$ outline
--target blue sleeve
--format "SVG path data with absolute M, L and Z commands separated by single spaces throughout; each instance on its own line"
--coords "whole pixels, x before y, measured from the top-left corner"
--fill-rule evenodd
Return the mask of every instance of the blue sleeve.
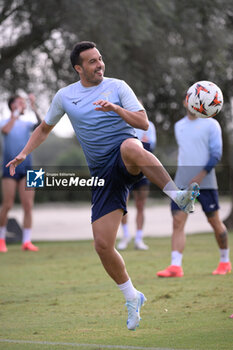
M 210 127 L 209 142 L 209 150 L 210 156 L 208 161 L 204 168 L 208 173 L 213 169 L 220 160 L 222 155 L 222 135 L 220 126 L 216 120 L 214 120 L 214 124 L 213 122 L 211 129 Z
M 208 171 L 206 172 L 208 173 L 216 166 L 220 159 L 217 158 L 213 156 L 210 156 L 209 160 L 205 167 L 204 166 L 204 170 Z
M 118 89 L 119 95 L 122 105 L 123 108 L 127 110 L 135 112 L 135 111 L 139 111 L 144 110 L 144 108 L 138 99 L 133 91 L 125 81 L 121 80 L 120 79 Z
M 136 134 L 139 140 L 143 142 L 145 145 L 146 143 L 149 145 L 149 149 L 145 147 L 143 147 L 152 152 L 155 148 L 156 144 L 156 130 L 154 125 L 150 120 L 149 122 L 149 126 L 148 130 L 145 131 L 145 130 L 135 128 Z
M 65 112 L 62 105 L 62 100 L 60 90 L 59 90 L 54 97 L 51 104 L 49 109 L 44 119 L 47 125 L 55 125 L 61 118 L 65 113 Z

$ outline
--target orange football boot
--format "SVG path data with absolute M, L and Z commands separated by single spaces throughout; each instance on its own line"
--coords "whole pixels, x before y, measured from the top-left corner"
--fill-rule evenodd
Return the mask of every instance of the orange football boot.
M 8 248 L 7 250 L 5 239 L 0 239 L 0 252 L 4 253 L 8 251 Z
M 217 269 L 212 272 L 213 275 L 225 275 L 229 273 L 231 273 L 231 262 L 220 262 L 217 268 Z
M 38 247 L 34 245 L 29 241 L 28 241 L 22 244 L 22 250 L 27 251 L 38 251 L 39 249 Z
M 164 270 L 160 270 L 162 271 L 157 272 L 157 276 L 160 277 L 182 277 L 184 275 L 183 270 L 181 266 L 171 265 Z

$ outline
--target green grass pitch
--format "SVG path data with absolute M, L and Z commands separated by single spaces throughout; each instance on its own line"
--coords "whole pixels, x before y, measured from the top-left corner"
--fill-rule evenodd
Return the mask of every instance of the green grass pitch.
M 60 343 L 119 345 L 129 347 L 205 350 L 228 350 L 232 348 L 233 338 L 233 319 L 228 318 L 233 312 L 233 275 L 219 276 L 212 276 L 211 272 L 216 268 L 219 260 L 219 254 L 213 234 L 188 235 L 183 262 L 184 278 L 160 279 L 156 277 L 156 272 L 170 264 L 170 238 L 158 238 L 144 239 L 150 247 L 148 252 L 134 251 L 132 244 L 128 250 L 122 253 L 129 273 L 135 286 L 145 294 L 148 300 L 141 312 L 142 319 L 139 328 L 134 332 L 128 331 L 126 327 L 127 312 L 123 296 L 115 284 L 106 274 L 95 251 L 92 241 L 38 243 L 40 249 L 38 253 L 22 252 L 20 245 L 8 245 L 8 254 L 0 254 L 0 339 L 18 340 L 36 342 L 31 344 L 23 343 L 16 344 L 0 342 L 0 349 L 32 350 L 63 349 L 71 349 L 75 347 L 68 345 L 64 347 Z M 233 247 L 232 232 L 229 236 L 231 252 Z M 88 349 L 88 347 L 79 345 L 79 349 Z M 103 348 L 93 346 L 92 349 L 100 350 Z M 49 346 L 49 342 L 58 343 Z

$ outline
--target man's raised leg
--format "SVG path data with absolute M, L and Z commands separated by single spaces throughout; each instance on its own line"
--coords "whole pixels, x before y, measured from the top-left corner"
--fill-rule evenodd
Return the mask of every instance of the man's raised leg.
M 190 185 L 187 189 L 183 191 L 179 190 L 175 184 L 166 170 L 157 158 L 150 152 L 146 151 L 143 147 L 141 142 L 137 139 L 129 138 L 122 143 L 121 148 L 121 156 L 124 163 L 129 173 L 133 175 L 136 175 L 140 173 L 140 171 L 153 183 L 157 185 L 166 194 L 173 200 L 174 200 L 181 209 L 186 212 L 190 212 L 194 211 L 194 202 L 196 198 L 199 194 L 199 188 L 198 184 L 194 183 Z

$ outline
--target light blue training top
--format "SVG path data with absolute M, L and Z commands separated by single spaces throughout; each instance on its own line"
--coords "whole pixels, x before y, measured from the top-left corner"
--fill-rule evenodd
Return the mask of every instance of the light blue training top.
M 135 128 L 136 134 L 139 140 L 145 142 L 149 143 L 150 145 L 150 149 L 152 152 L 155 148 L 156 144 L 156 130 L 154 125 L 150 120 L 149 123 L 149 127 L 146 131 L 144 130 Z
M 178 146 L 178 167 L 175 178 L 175 183 L 179 188 L 183 188 L 187 187 L 191 179 L 203 169 L 204 169 L 210 158 L 213 157 L 220 160 L 222 153 L 222 135 L 219 123 L 213 118 L 206 119 L 198 118 L 194 120 L 191 120 L 186 116 L 175 124 L 175 135 Z M 200 185 L 200 189 L 218 189 L 215 171 L 214 167 L 205 177 Z
M 110 102 L 118 105 L 129 111 L 134 111 L 145 110 L 130 87 L 124 81 L 112 78 L 105 78 L 99 85 L 91 87 L 84 87 L 79 81 L 59 90 L 54 97 L 48 112 L 45 117 L 45 122 L 49 125 L 55 125 L 66 112 L 70 120 L 77 137 L 83 149 L 89 168 L 101 167 L 111 164 L 112 157 L 111 152 L 119 146 L 125 139 L 136 136 L 134 128 L 128 124 L 118 115 L 114 112 L 95 111 L 96 106 L 92 104 L 101 98 Z
M 29 121 L 25 121 L 20 119 L 17 119 L 14 124 L 12 128 L 8 134 L 3 134 L 3 161 L 4 165 L 17 156 L 21 151 L 24 147 L 29 139 L 31 132 L 36 124 Z M 0 121 L 0 129 L 9 122 L 10 119 L 5 119 Z M 31 159 L 31 155 L 26 156 L 28 163 Z

